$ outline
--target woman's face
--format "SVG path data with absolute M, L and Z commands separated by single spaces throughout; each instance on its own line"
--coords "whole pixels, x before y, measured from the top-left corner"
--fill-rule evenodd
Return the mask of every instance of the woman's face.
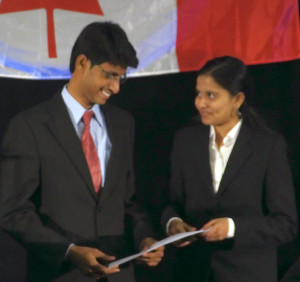
M 212 76 L 208 75 L 200 75 L 197 79 L 196 89 L 197 95 L 195 99 L 195 105 L 200 114 L 203 124 L 210 125 L 218 126 L 227 125 L 234 125 L 239 119 L 238 110 L 244 100 L 244 94 L 241 92 L 236 95 L 237 96 L 232 96 L 229 92 L 217 83 Z

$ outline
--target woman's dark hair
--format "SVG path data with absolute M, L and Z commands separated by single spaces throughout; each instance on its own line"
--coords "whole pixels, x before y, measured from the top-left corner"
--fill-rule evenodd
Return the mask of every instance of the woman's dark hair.
M 117 24 L 109 22 L 94 22 L 84 28 L 79 35 L 72 49 L 70 61 L 70 70 L 72 74 L 74 72 L 76 59 L 79 55 L 84 54 L 91 62 L 91 66 L 107 62 L 116 65 L 118 65 L 126 69 L 128 66 L 137 68 L 138 62 L 135 49 L 129 41 L 126 34 L 122 28 Z
M 224 56 L 222 57 L 218 57 L 208 61 L 200 70 L 196 76 L 205 75 L 209 75 L 221 86 L 229 92 L 232 96 L 236 96 L 239 92 L 243 92 L 245 96 L 245 99 L 239 110 L 241 114 L 244 121 L 252 127 L 257 128 L 266 128 L 266 124 L 262 117 L 250 106 L 252 97 L 253 88 L 252 81 L 250 76 L 246 65 L 240 60 L 234 57 L 228 56 Z

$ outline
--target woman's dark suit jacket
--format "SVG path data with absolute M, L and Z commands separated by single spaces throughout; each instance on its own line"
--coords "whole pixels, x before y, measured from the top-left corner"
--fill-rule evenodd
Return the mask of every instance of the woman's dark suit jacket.
M 200 228 L 211 219 L 215 218 L 228 217 L 232 218 L 235 224 L 235 234 L 233 239 L 227 239 L 222 242 L 206 243 L 200 240 L 181 250 L 183 270 L 186 281 L 205 281 L 208 272 L 211 271 L 216 281 L 229 282 L 235 281 L 242 282 L 270 282 L 277 281 L 277 264 L 276 247 L 293 239 L 297 229 L 297 222 L 293 184 L 286 154 L 286 144 L 282 137 L 278 134 L 269 130 L 254 130 L 244 123 L 243 124 L 225 169 L 217 194 L 213 192 L 212 176 L 209 163 L 209 127 L 198 124 L 180 130 L 175 137 L 172 158 L 172 170 L 170 186 L 170 195 L 171 203 L 165 210 L 162 217 L 162 222 L 164 226 L 171 217 L 178 216 L 191 225 Z

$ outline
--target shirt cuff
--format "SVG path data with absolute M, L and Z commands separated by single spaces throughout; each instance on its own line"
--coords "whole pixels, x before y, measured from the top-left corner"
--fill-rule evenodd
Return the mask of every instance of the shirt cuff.
M 232 218 L 227 218 L 228 220 L 229 227 L 228 229 L 227 238 L 233 238 L 235 234 L 235 224 Z
M 70 248 L 75 244 L 71 243 L 68 248 L 65 255 L 65 259 L 67 259 L 70 249 Z
M 166 225 L 166 234 L 168 234 L 169 230 L 169 226 L 172 221 L 176 219 L 182 221 L 182 219 L 178 217 L 173 217 L 169 219 Z

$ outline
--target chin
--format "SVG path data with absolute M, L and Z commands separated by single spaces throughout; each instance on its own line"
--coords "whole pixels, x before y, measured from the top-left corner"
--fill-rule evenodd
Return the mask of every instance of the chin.
M 205 125 L 212 125 L 212 121 L 211 123 L 209 120 L 201 118 L 202 123 Z
M 106 104 L 106 103 L 108 99 L 107 100 L 105 99 L 100 99 L 102 100 L 98 100 L 97 103 L 97 104 L 102 105 Z

